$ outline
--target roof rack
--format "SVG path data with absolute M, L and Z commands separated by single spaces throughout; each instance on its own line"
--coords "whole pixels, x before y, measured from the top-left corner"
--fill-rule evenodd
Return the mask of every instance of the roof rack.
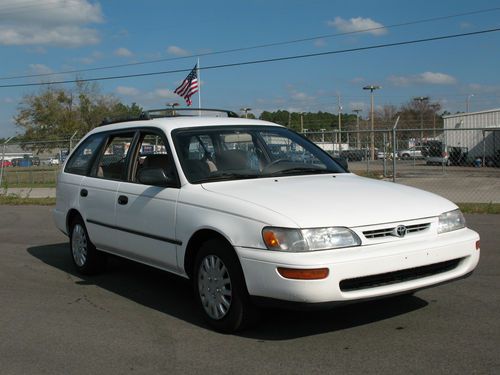
M 155 109 L 149 110 L 142 112 L 139 116 L 135 116 L 114 118 L 105 118 L 99 126 L 103 126 L 122 122 L 131 121 L 135 121 L 148 120 L 156 118 L 172 117 L 191 116 L 201 116 L 203 112 L 217 112 L 223 114 L 227 117 L 234 118 L 240 117 L 234 112 L 229 110 L 202 108 L 198 109 L 192 108 L 164 108 L 162 109 Z M 177 112 L 192 112 L 192 114 L 180 114 Z
M 239 117 L 235 112 L 228 110 L 208 108 L 165 108 L 161 109 L 153 109 L 144 112 L 152 118 L 167 117 L 192 116 L 201 116 L 203 112 L 217 112 L 223 114 L 227 117 L 234 117 L 238 118 Z M 191 114 L 187 113 L 186 114 L 177 112 L 191 112 Z

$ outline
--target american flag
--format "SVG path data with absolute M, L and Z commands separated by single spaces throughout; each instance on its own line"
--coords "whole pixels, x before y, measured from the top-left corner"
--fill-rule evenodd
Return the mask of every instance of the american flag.
M 188 106 L 191 106 L 192 104 L 190 97 L 195 94 L 198 90 L 197 66 L 196 64 L 195 66 L 181 84 L 181 85 L 174 90 L 174 92 L 185 99 Z

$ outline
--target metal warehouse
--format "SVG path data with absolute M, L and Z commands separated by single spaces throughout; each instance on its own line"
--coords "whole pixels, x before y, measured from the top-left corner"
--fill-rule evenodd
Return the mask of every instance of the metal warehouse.
M 468 158 L 481 158 L 485 161 L 492 160 L 497 160 L 500 156 L 500 109 L 492 109 L 484 111 L 467 113 L 461 113 L 447 116 L 443 116 L 444 122 L 444 141 L 447 146 L 460 147 L 468 148 Z

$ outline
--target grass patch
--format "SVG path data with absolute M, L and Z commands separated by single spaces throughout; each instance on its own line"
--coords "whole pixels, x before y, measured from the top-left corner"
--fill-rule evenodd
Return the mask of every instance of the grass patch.
M 493 203 L 458 203 L 457 204 L 463 213 L 476 214 L 500 214 L 500 203 Z
M 31 198 L 21 197 L 14 195 L 8 195 L 6 196 L 0 195 L 0 205 L 35 205 L 48 206 L 55 205 L 57 199 L 53 197 L 41 198 Z
M 17 183 L 12 184 L 12 183 L 7 184 L 9 183 L 2 184 L 4 189 L 13 188 L 55 188 L 56 186 L 56 182 L 37 183 L 33 183 L 25 182 L 26 183 L 21 183 L 17 184 Z

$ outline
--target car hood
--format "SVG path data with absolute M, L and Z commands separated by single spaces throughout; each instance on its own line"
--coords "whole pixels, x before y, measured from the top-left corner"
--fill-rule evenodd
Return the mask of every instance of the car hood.
M 456 209 L 456 205 L 440 196 L 404 185 L 361 177 L 349 173 L 345 174 L 305 176 L 293 176 L 247 180 L 216 182 L 203 184 L 203 189 L 258 206 L 284 216 L 296 223 L 298 227 L 306 228 L 311 227 L 342 226 L 351 227 L 409 220 L 437 216 L 444 212 Z M 245 214 L 240 211 L 234 214 Z

